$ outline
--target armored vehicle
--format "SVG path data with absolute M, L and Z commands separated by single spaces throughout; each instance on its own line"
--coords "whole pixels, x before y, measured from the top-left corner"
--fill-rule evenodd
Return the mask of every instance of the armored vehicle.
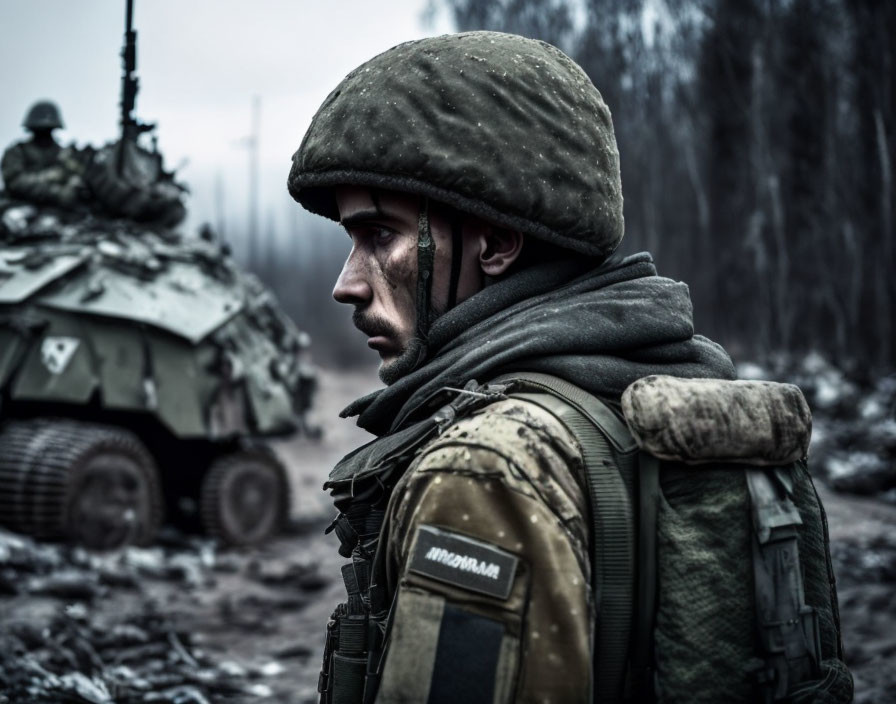
M 271 451 L 247 438 L 283 434 L 308 427 L 304 419 L 314 388 L 314 372 L 306 360 L 308 340 L 278 308 L 271 295 L 254 276 L 238 271 L 223 245 L 210 236 L 187 238 L 174 232 L 130 222 L 43 208 L 0 197 L 0 517 L 0 522 L 16 530 L 42 537 L 70 538 L 99 548 L 150 540 L 162 518 L 165 502 L 176 517 L 193 502 L 206 529 L 231 543 L 255 543 L 274 532 L 287 514 L 289 492 L 284 469 Z
M 315 374 L 307 359 L 308 338 L 281 312 L 269 291 L 252 275 L 238 270 L 224 245 L 209 230 L 190 238 L 172 228 L 183 216 L 178 187 L 161 167 L 161 154 L 138 145 L 137 137 L 149 128 L 133 119 L 135 53 L 129 0 L 127 21 L 121 140 L 83 156 L 85 199 L 75 207 L 33 203 L 0 191 L 0 525 L 43 538 L 66 539 L 100 549 L 151 541 L 164 516 L 196 525 L 232 544 L 254 544 L 274 534 L 288 515 L 289 486 L 284 468 L 262 439 L 308 429 L 305 419 L 315 387 Z

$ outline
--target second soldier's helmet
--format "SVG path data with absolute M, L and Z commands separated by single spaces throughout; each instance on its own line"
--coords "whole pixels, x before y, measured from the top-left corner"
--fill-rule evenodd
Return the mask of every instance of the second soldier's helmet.
M 405 43 L 390 49 L 351 72 L 321 105 L 294 157 L 288 184 L 292 196 L 310 211 L 338 220 L 333 187 L 347 184 L 405 191 L 429 197 L 495 223 L 583 254 L 604 258 L 616 248 L 623 236 L 622 198 L 618 152 L 609 109 L 585 72 L 559 49 L 543 42 L 495 32 L 470 32 Z
M 64 126 L 58 106 L 54 102 L 48 101 L 40 101 L 33 104 L 26 115 L 22 126 L 30 130 L 37 130 L 63 128 Z

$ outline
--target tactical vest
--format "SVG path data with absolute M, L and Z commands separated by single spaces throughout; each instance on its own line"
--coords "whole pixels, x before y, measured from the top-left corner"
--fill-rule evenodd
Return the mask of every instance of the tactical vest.
M 582 449 L 590 507 L 593 585 L 598 620 L 593 651 L 593 700 L 602 702 L 723 701 L 739 671 L 747 675 L 753 701 L 771 702 L 852 701 L 852 680 L 843 662 L 835 585 L 828 544 L 827 523 L 804 460 L 780 468 L 724 463 L 698 467 L 658 459 L 640 448 L 617 408 L 554 376 L 516 373 L 479 387 L 473 382 L 430 417 L 377 442 L 387 443 L 374 460 L 340 475 L 338 466 L 328 483 L 340 513 L 329 529 L 340 539 L 340 554 L 352 560 L 341 569 L 349 598 L 336 608 L 327 626 L 326 647 L 318 686 L 322 704 L 369 703 L 375 701 L 395 595 L 385 593 L 385 553 L 379 536 L 391 491 L 418 451 L 456 420 L 508 395 L 531 402 L 556 416 L 578 441 Z M 744 596 L 755 600 L 751 634 L 734 633 L 741 647 L 729 674 L 705 669 L 715 650 L 737 652 L 738 642 L 726 643 L 725 605 L 712 598 L 698 601 L 692 588 L 678 589 L 669 575 L 701 569 L 707 545 L 688 543 L 689 526 L 682 530 L 678 522 L 706 523 L 702 503 L 678 499 L 681 488 L 705 482 L 711 503 L 713 486 L 727 496 L 731 486 L 741 485 L 744 495 L 739 504 L 750 507 L 750 520 L 743 525 L 743 549 L 736 547 L 724 559 L 751 562 L 752 584 Z M 706 533 L 725 531 L 726 524 L 709 525 Z M 815 605 L 807 605 L 804 575 Z

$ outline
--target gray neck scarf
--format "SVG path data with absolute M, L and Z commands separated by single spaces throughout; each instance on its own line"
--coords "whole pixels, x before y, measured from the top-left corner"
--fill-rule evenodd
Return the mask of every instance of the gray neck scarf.
M 616 402 L 627 385 L 649 374 L 666 374 L 681 377 L 735 378 L 735 371 L 728 354 L 717 344 L 694 333 L 691 302 L 686 284 L 657 276 L 650 254 L 642 253 L 623 258 L 613 258 L 598 268 L 584 272 L 581 260 L 566 260 L 528 268 L 479 292 L 433 322 L 427 342 L 427 354 L 421 366 L 391 385 L 354 402 L 342 413 L 343 417 L 358 415 L 358 425 L 379 436 L 401 429 L 429 397 L 443 387 L 461 388 L 471 378 L 483 383 L 505 372 L 522 371 L 542 372 L 558 376 L 602 398 Z

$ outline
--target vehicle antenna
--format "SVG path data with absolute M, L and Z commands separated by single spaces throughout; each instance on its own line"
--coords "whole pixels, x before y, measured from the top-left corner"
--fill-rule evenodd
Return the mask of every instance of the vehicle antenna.
M 121 53 L 123 67 L 120 122 L 122 133 L 122 148 L 125 141 L 136 142 L 140 134 L 154 129 L 155 124 L 141 123 L 134 114 L 137 93 L 139 88 L 139 80 L 136 74 L 136 48 L 137 32 L 133 28 L 133 0 L 126 0 L 126 10 L 124 44 Z M 118 173 L 122 173 L 124 156 L 124 149 L 120 148 L 118 154 Z

